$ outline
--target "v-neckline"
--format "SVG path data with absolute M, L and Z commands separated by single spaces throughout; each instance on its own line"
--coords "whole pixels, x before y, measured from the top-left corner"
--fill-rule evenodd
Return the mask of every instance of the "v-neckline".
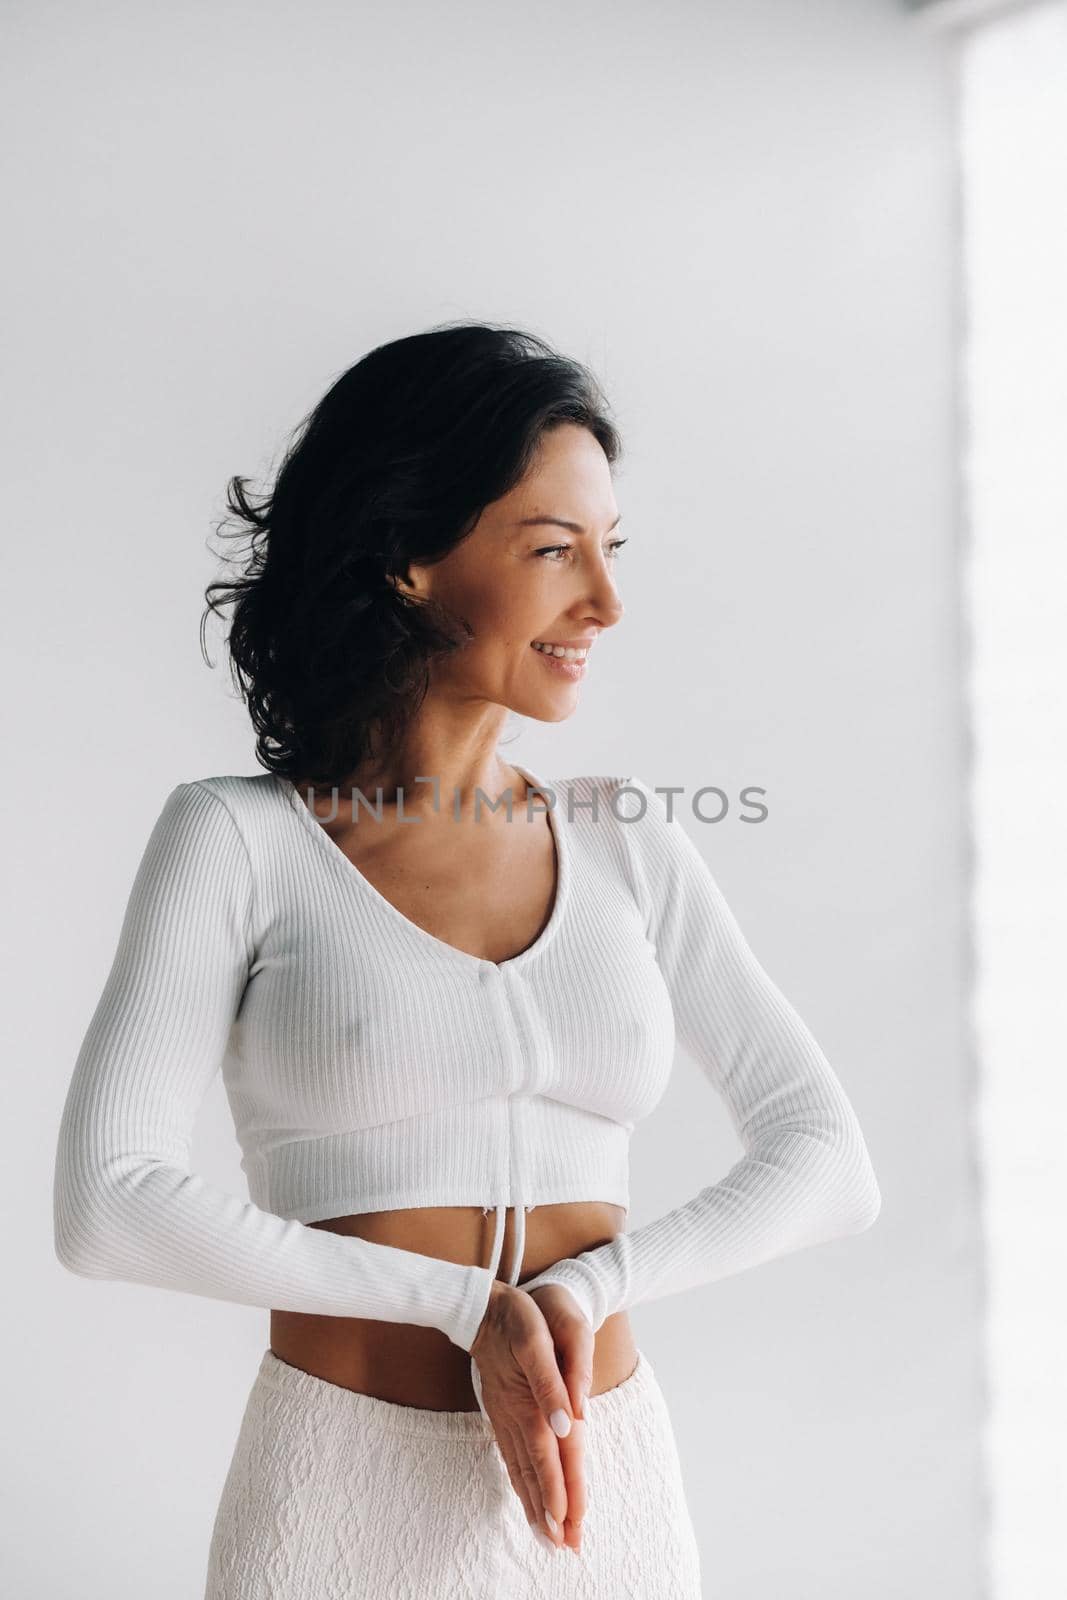
M 415 938 L 469 967 L 493 969 L 500 973 L 519 969 L 538 957 L 554 937 L 563 917 L 570 888 L 570 858 L 565 826 L 560 825 L 562 793 L 556 792 L 555 803 L 546 813 L 555 851 L 556 877 L 554 898 L 548 920 L 537 939 L 524 950 L 502 962 L 495 962 L 475 955 L 436 937 L 404 914 L 378 890 L 330 836 L 302 798 L 295 784 L 288 777 L 272 774 L 289 803 L 334 861 L 336 867 L 352 879 L 360 891 Z M 547 804 L 544 784 L 526 768 L 513 761 L 512 765 Z

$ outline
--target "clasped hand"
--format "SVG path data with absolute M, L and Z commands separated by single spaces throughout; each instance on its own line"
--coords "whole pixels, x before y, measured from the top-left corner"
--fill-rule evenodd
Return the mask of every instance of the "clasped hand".
M 531 1529 L 558 1549 L 566 1546 L 578 1553 L 586 1508 L 584 1404 L 591 1386 L 594 1332 L 567 1289 L 551 1284 L 530 1292 L 497 1281 L 470 1352 L 477 1364 L 484 1409 L 492 1425 L 512 1485 L 521 1500 Z

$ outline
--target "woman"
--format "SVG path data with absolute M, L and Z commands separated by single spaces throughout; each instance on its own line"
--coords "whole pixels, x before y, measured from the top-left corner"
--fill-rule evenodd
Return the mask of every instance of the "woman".
M 228 643 L 265 773 L 180 782 L 164 803 L 135 879 L 111 973 L 78 1057 L 62 1123 L 56 1169 L 56 1250 L 67 1268 L 271 1308 L 270 1340 L 252 1387 L 209 1544 L 207 1600 L 341 1595 L 697 1597 L 698 1552 L 669 1415 L 650 1361 L 634 1344 L 628 1309 L 872 1223 L 880 1194 L 853 1110 L 814 1039 L 756 961 L 695 844 L 643 780 L 585 776 L 552 786 L 498 752 L 508 712 L 554 723 L 574 712 L 587 651 L 622 617 L 615 567 L 623 540 L 611 482 L 620 442 L 591 374 L 524 332 L 484 326 L 448 326 L 377 348 L 345 374 L 315 408 L 260 506 L 233 479 L 229 506 L 252 531 L 251 555 L 234 583 L 210 585 L 235 605 Z M 648 1226 L 626 1233 L 628 1136 L 662 1097 L 673 1065 L 675 1032 L 725 1101 L 746 1152 L 724 1178 Z M 202 1095 L 221 1066 L 252 1197 L 245 1203 L 189 1172 L 189 1135 Z

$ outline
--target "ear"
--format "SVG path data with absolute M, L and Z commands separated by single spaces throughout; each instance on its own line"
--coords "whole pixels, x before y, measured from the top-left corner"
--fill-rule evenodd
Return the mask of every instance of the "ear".
M 416 586 L 411 580 L 410 567 L 406 567 L 402 574 L 386 574 L 386 582 L 398 593 L 403 593 L 412 597 L 417 597 L 418 591 Z

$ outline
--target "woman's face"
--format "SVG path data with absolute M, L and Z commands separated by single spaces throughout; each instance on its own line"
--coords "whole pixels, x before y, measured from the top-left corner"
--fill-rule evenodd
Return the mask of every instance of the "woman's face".
M 618 548 L 623 543 L 608 461 L 595 437 L 583 427 L 568 422 L 543 435 L 539 453 L 525 479 L 504 497 L 486 507 L 472 532 L 440 562 L 431 566 L 410 565 L 410 591 L 437 601 L 469 623 L 474 635 L 457 653 L 432 663 L 432 690 L 497 704 L 540 721 L 564 720 L 576 707 L 580 681 L 593 666 L 596 639 L 624 615 L 614 579 Z M 535 643 L 589 649 L 589 666 L 536 650 Z M 574 526 L 564 527 L 546 519 L 560 519 Z

